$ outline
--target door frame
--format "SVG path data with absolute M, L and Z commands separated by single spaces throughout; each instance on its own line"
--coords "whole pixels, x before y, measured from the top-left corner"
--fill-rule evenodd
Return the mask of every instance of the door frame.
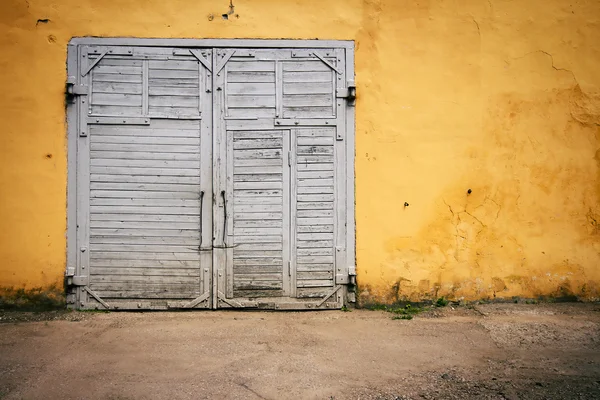
M 354 85 L 354 49 L 355 45 L 353 40 L 253 39 L 166 39 L 74 37 L 67 46 L 67 82 L 73 82 L 77 75 L 79 47 L 92 45 L 105 46 L 129 46 L 152 47 L 190 48 L 336 48 L 345 49 L 345 58 L 347 85 Z M 77 277 L 81 274 L 77 238 L 78 200 L 77 193 L 77 171 L 79 119 L 79 101 L 67 103 L 66 109 L 67 131 L 67 236 L 65 281 L 67 286 L 74 284 Z M 346 107 L 346 130 L 344 139 L 346 143 L 346 220 L 347 232 L 345 244 L 347 269 L 344 274 L 355 276 L 356 255 L 355 212 L 355 107 Z M 84 304 L 79 301 L 80 290 L 67 293 L 67 305 L 72 308 L 82 308 Z M 343 300 L 354 300 L 354 293 L 347 293 L 344 287 Z M 215 285 L 217 269 L 212 265 L 213 285 Z M 168 305 L 156 305 L 155 309 L 168 309 Z

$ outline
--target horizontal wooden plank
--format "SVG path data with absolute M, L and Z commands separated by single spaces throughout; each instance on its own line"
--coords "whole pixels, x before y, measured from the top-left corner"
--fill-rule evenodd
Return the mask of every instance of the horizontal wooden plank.
M 328 288 L 319 287 L 315 288 L 297 288 L 297 298 L 303 298 L 318 299 L 323 298 L 329 294 L 334 288 Z
M 278 166 L 280 167 L 284 164 L 281 156 L 277 158 L 264 158 L 248 159 L 238 158 L 234 159 L 234 167 L 238 168 L 239 167 L 243 167 L 266 166 Z
M 156 199 L 148 198 L 90 198 L 90 206 L 119 206 L 117 207 L 126 206 L 156 206 L 165 207 L 169 206 L 180 207 L 190 207 L 199 210 L 200 206 L 200 203 L 198 199 L 167 198 L 160 198 Z
M 332 241 L 334 237 L 332 233 L 297 233 L 297 240 L 300 241 L 307 241 L 316 240 L 320 241 L 323 240 L 328 241 Z
M 97 144 L 106 144 L 110 143 L 115 144 L 131 144 L 154 145 L 175 145 L 198 146 L 200 145 L 200 137 L 165 137 L 143 136 L 99 135 L 91 135 L 91 142 Z
M 95 82 L 92 87 L 92 92 L 95 93 L 117 94 L 115 93 L 127 94 L 142 95 L 142 83 L 134 83 L 112 82 Z
M 311 106 L 301 107 L 289 107 L 284 105 L 283 110 L 283 114 L 284 118 L 301 118 L 324 117 L 334 117 L 334 107 L 316 107 Z
M 307 72 L 311 71 L 320 72 L 332 72 L 331 68 L 318 59 L 315 58 L 314 60 L 300 61 L 283 61 L 283 69 L 284 73 L 287 71 L 298 71 Z
M 297 272 L 312 272 L 310 271 L 319 272 L 325 272 L 329 271 L 333 273 L 334 269 L 333 263 L 321 263 L 323 264 L 316 263 L 312 263 L 310 264 L 297 264 L 296 267 Z
M 297 281 L 304 281 L 311 280 L 315 281 L 317 280 L 321 281 L 322 280 L 327 280 L 331 281 L 333 278 L 333 271 L 304 271 L 300 272 L 297 272 L 296 277 Z M 304 287 L 303 285 L 299 287 Z
M 262 108 L 266 107 L 269 108 L 275 107 L 275 95 L 236 95 L 228 94 L 227 97 L 227 104 L 226 102 L 228 108 Z
M 263 221 L 283 219 L 283 214 L 276 212 L 272 213 L 264 212 L 247 212 L 243 213 L 234 213 L 234 220 L 265 220 Z
M 333 194 L 335 189 L 331 186 L 299 186 L 297 189 L 297 193 L 300 194 Z
M 230 72 L 238 71 L 242 71 L 249 72 L 249 71 L 256 72 L 275 72 L 275 62 L 271 61 L 253 61 L 245 60 L 240 62 L 238 61 L 230 61 L 226 64 L 227 76 L 229 77 Z
M 227 83 L 270 83 L 274 84 L 275 80 L 274 68 L 271 72 L 259 71 L 238 71 L 228 70 L 227 75 Z
M 297 146 L 334 146 L 334 138 L 331 136 L 310 136 L 308 137 L 297 137 Z
M 234 140 L 233 145 L 234 150 L 255 149 L 282 149 L 283 145 L 283 138 L 265 138 L 263 139 L 254 139 L 238 140 Z M 238 153 L 235 150 L 234 153 Z
M 110 244 L 135 245 L 158 246 L 167 246 L 172 245 L 192 247 L 198 248 L 199 244 L 199 238 L 181 237 L 158 237 L 148 236 L 134 237 L 112 236 L 90 236 L 90 243 L 95 245 L 97 244 L 101 244 L 105 245 Z
M 265 107 L 263 108 L 228 108 L 226 112 L 227 117 L 231 119 L 239 118 L 243 119 L 252 118 L 275 118 L 276 111 L 274 107 L 269 108 Z
M 191 222 L 154 221 L 116 221 L 118 220 L 102 221 L 94 220 L 90 222 L 90 227 L 95 228 L 118 229 L 122 228 L 129 229 L 156 229 L 189 230 L 200 229 L 199 224 Z
M 327 202 L 334 201 L 334 195 L 332 194 L 320 194 L 316 195 L 297 195 L 297 201 L 300 202 Z
M 120 159 L 115 159 L 91 158 L 90 163 L 93 166 L 120 167 L 141 167 L 164 168 L 170 169 L 173 168 L 186 168 L 199 169 L 200 165 L 199 160 L 181 161 L 157 160 L 142 160 Z
M 326 233 L 333 232 L 333 225 L 306 225 L 302 226 L 297 226 L 297 229 L 296 227 L 298 233 Z
M 100 276 L 120 277 L 122 279 L 124 277 L 194 277 L 198 279 L 201 273 L 199 265 L 195 268 L 169 268 L 161 267 L 157 268 L 137 267 L 104 267 L 92 266 L 91 271 L 92 281 L 99 281 L 94 278 Z
M 312 145 L 298 145 L 296 148 L 296 154 L 301 155 L 334 155 L 334 147 L 329 145 L 322 146 Z
M 297 255 L 296 260 L 297 264 L 323 264 L 332 263 L 334 262 L 334 258 L 333 256 L 325 255 L 319 256 L 315 255 L 303 256 Z
M 264 139 L 272 139 L 276 138 L 280 139 L 283 137 L 284 131 L 275 131 L 277 130 L 267 131 L 248 130 L 246 131 L 229 131 L 228 134 L 233 136 L 234 142 L 241 140 Z
M 93 174 L 129 175 L 163 176 L 189 176 L 198 177 L 200 173 L 198 168 L 155 168 L 117 167 L 113 167 L 93 166 L 90 167 L 90 172 Z
M 296 132 L 299 141 L 301 137 L 311 138 L 309 137 L 334 137 L 336 129 L 335 127 L 324 127 L 320 128 L 314 127 L 309 128 L 305 128 L 297 129 Z
M 327 210 L 298 210 L 296 214 L 298 218 L 333 218 L 335 212 L 331 209 Z
M 97 214 L 94 213 L 90 214 L 90 221 L 122 221 L 155 222 L 182 222 L 200 224 L 200 217 L 192 215 L 146 215 L 134 214 L 130 215 L 126 214 Z
M 141 105 L 137 106 L 106 105 L 92 104 L 92 111 L 94 115 L 113 116 L 141 116 L 142 109 Z
M 259 197 L 282 197 L 284 191 L 280 190 L 271 189 L 267 190 L 245 190 L 235 190 L 234 195 L 236 197 L 248 197 L 252 198 Z M 244 219 L 249 219 L 247 218 L 241 218 Z
M 93 69 L 94 73 L 103 74 L 132 75 L 142 75 L 142 65 L 106 65 L 101 62 L 96 65 Z
M 198 252 L 131 252 L 95 251 L 90 251 L 90 256 L 91 260 L 89 264 L 93 265 L 93 261 L 97 259 L 106 260 L 116 259 L 121 260 L 167 260 L 176 261 L 180 260 L 185 261 L 194 261 L 199 262 L 200 256 Z
M 297 225 L 301 226 L 308 225 L 333 225 L 333 221 L 335 220 L 331 217 L 325 217 L 321 218 L 297 218 Z
M 246 250 L 240 249 L 236 247 L 233 252 L 233 259 L 235 260 L 248 258 L 255 259 L 265 258 L 282 257 L 282 250 L 260 250 L 256 249 Z
M 329 182 L 333 180 L 334 176 L 334 171 L 298 171 L 296 175 L 299 182 L 304 183 L 300 186 L 325 186 L 324 182 Z M 330 186 L 328 183 L 326 186 Z
M 297 203 L 296 206 L 297 210 L 328 210 L 333 209 L 333 202 L 305 202 L 303 203 Z
M 333 169 L 334 164 L 331 162 L 332 163 L 327 163 L 323 162 L 325 163 L 312 163 L 308 164 L 298 163 L 296 166 L 296 170 L 301 171 L 333 171 L 334 167 Z
M 198 79 L 199 73 L 198 69 L 187 70 L 179 69 L 161 69 L 149 68 L 148 74 L 149 80 L 158 79 L 167 79 L 165 78 L 174 79 L 183 79 L 181 78 L 190 79 Z
M 94 243 L 90 245 L 90 252 L 94 253 L 117 252 L 145 253 L 152 252 L 157 254 L 168 253 L 187 253 L 198 254 L 199 250 L 197 246 L 177 245 L 154 245 L 134 244 L 136 245 L 110 243 L 106 244 Z
M 199 104 L 198 94 L 194 96 L 172 95 L 167 96 L 163 95 L 149 95 L 149 107 L 170 107 L 193 108 L 197 108 Z
M 116 58 L 113 56 L 107 54 L 106 56 L 102 58 L 98 65 L 105 66 L 134 66 L 141 67 L 143 64 L 143 60 L 133 59 L 129 56 L 124 56 L 127 58 Z M 92 59 L 91 55 L 89 59 Z M 94 59 L 95 61 L 95 56 Z
M 148 64 L 150 70 L 154 70 L 158 69 L 163 70 L 186 70 L 193 71 L 197 73 L 199 69 L 199 61 L 183 60 L 149 60 Z
M 333 75 L 334 71 L 330 70 L 329 71 L 315 72 L 305 72 L 283 71 L 283 79 L 284 85 L 288 85 L 292 83 L 298 83 L 302 84 L 307 83 L 317 83 L 321 84 L 325 82 L 331 82 L 334 80 Z
M 196 285 L 199 289 L 200 280 L 199 276 L 192 276 L 148 275 L 110 275 L 99 274 L 90 276 L 90 280 L 95 285 L 106 283 L 112 283 L 117 288 L 124 285 L 135 284 L 133 285 L 142 284 L 151 284 L 158 283 L 163 284 Z
M 239 180 L 235 180 L 233 183 L 233 187 L 235 190 L 240 189 L 262 190 L 271 189 L 283 189 L 283 184 L 280 179 L 278 180 L 274 180 L 266 181 L 268 180 L 260 181 L 252 181 L 248 180 L 239 182 Z M 278 175 L 270 175 L 274 177 L 278 177 Z
M 318 187 L 333 187 L 334 183 L 334 179 L 332 178 L 325 178 L 323 179 L 298 179 L 298 188 L 302 188 L 311 187 L 311 188 Z
M 308 95 L 302 94 L 287 94 L 283 96 L 283 103 L 282 103 L 284 107 L 332 107 L 334 102 L 334 98 L 332 94 L 312 94 Z
M 90 193 L 90 198 L 105 198 L 138 199 L 176 199 L 197 200 L 201 197 L 199 191 L 179 192 L 174 193 L 165 191 L 144 191 L 140 190 L 132 191 L 108 190 L 92 190 Z
M 320 164 L 325 163 L 333 163 L 334 159 L 334 155 L 298 155 L 297 154 L 296 159 L 297 164 L 304 164 L 308 165 L 312 163 Z
M 170 176 L 154 176 L 132 175 L 108 174 L 93 174 L 89 177 L 91 182 L 118 183 L 143 184 L 175 184 L 198 185 L 200 181 L 199 176 L 187 176 L 183 177 L 177 176 L 176 177 Z
M 274 281 L 247 280 L 242 280 L 234 279 L 234 290 L 253 290 L 276 289 L 282 289 L 282 282 Z
M 333 280 L 331 279 L 327 280 L 323 279 L 324 280 L 298 280 L 297 283 L 297 287 L 301 288 L 316 287 L 332 287 L 333 289 Z
M 282 220 L 234 220 L 234 228 L 262 228 L 260 227 L 270 228 L 274 227 L 278 228 L 282 228 Z
M 196 228 L 187 230 L 173 229 L 171 227 L 163 229 L 147 229 L 117 228 L 119 229 L 111 228 L 90 228 L 90 236 L 99 237 L 161 237 L 186 238 L 191 238 L 199 240 L 199 229 Z
M 283 248 L 281 241 L 277 243 L 244 243 L 236 244 L 234 250 L 234 254 L 238 251 L 278 251 L 280 255 Z
M 200 267 L 199 261 L 171 260 L 147 260 L 133 259 L 129 260 L 119 259 L 113 259 L 91 258 L 92 263 L 91 266 L 92 274 L 98 268 L 111 268 L 115 270 L 125 269 L 126 270 L 140 270 L 139 274 L 143 274 L 145 270 L 152 270 L 157 271 L 162 270 L 166 275 L 172 270 L 174 275 L 178 268 L 196 274 Z
M 152 118 L 179 118 L 183 119 L 188 118 L 199 118 L 200 114 L 198 107 L 194 107 L 172 106 L 157 106 L 149 105 L 149 116 Z
M 283 204 L 282 197 L 265 196 L 249 197 L 236 197 L 234 192 L 234 205 L 251 204 Z
M 272 297 L 274 298 L 283 296 L 283 291 L 280 289 L 272 289 L 250 290 L 235 290 L 234 288 L 233 294 L 235 298 L 246 298 L 250 299 L 263 298 L 268 298 Z
M 180 192 L 187 193 L 197 193 L 201 190 L 199 184 L 171 184 L 137 183 L 121 182 L 117 183 L 103 182 L 90 182 L 90 188 L 93 192 L 94 190 L 103 191 L 111 191 L 115 190 L 118 191 L 122 190 L 127 191 L 136 191 L 165 192 L 169 195 Z M 175 196 L 179 196 L 177 193 Z
M 150 152 L 131 152 L 109 151 L 101 151 L 95 150 L 90 152 L 90 159 L 107 159 L 130 160 L 148 160 L 171 161 L 169 160 L 178 161 L 193 161 L 200 162 L 200 155 L 192 153 L 172 153 Z
M 234 171 L 234 175 L 237 176 L 260 175 L 268 175 L 273 174 L 271 175 L 281 176 L 282 172 L 282 166 L 264 166 L 248 166 Z M 237 180 L 241 180 L 241 178 L 234 178 Z
M 93 105 L 123 106 L 141 106 L 142 102 L 142 98 L 141 94 L 132 94 L 110 93 L 94 93 L 91 100 Z
M 333 248 L 331 247 L 328 247 L 324 248 L 297 248 L 296 253 L 298 258 L 306 256 L 333 256 Z
M 150 86 L 149 89 L 149 94 L 152 99 L 152 96 L 164 96 L 166 97 L 164 101 L 166 101 L 166 98 L 184 96 L 195 98 L 196 105 L 198 101 L 197 97 L 199 96 L 199 88 L 194 87 L 190 87 L 156 86 Z M 156 104 L 156 101 L 153 102 Z
M 333 240 L 298 240 L 297 243 L 297 247 L 300 248 L 332 248 L 333 246 Z
M 197 78 L 167 78 L 149 77 L 149 87 L 162 87 L 185 88 L 199 88 L 199 83 Z
M 106 300 L 114 298 L 156 299 L 161 298 L 167 299 L 188 298 L 193 298 L 200 295 L 200 289 L 198 284 L 161 284 L 139 283 L 125 283 L 117 284 L 106 282 L 91 282 L 89 287 L 102 298 Z
M 93 86 L 97 82 L 110 82 L 133 83 L 142 83 L 142 76 L 141 71 L 139 74 L 131 75 L 127 75 L 100 73 L 93 71 L 92 77 L 93 81 Z
M 152 144 L 128 144 L 106 143 L 98 143 L 92 140 L 91 147 L 91 151 L 128 151 L 151 152 L 174 153 L 190 153 L 199 154 L 200 150 L 200 146 L 194 145 L 182 145 Z
M 332 79 L 328 81 L 316 82 L 288 82 L 284 81 L 283 85 L 284 103 L 286 105 L 286 97 L 293 95 L 311 95 L 309 97 L 326 95 L 327 100 L 323 105 L 327 105 L 333 102 L 334 86 Z M 288 99 L 287 104 L 291 106 L 294 105 L 305 105 L 303 104 L 296 104 Z
M 239 95 L 243 94 L 250 95 L 266 95 L 275 96 L 275 85 L 274 81 L 272 82 L 248 83 L 235 83 L 229 82 L 226 87 L 226 93 L 229 95 Z
M 234 235 L 234 244 L 236 245 L 250 243 L 282 243 L 282 235 L 263 235 L 259 236 L 251 235 Z
M 257 212 L 261 212 L 276 213 L 282 212 L 282 208 L 283 208 L 281 204 L 246 204 L 242 205 L 238 204 L 233 207 L 234 213 Z M 242 232 L 237 234 L 243 234 Z
M 234 282 L 240 283 L 246 281 L 269 281 L 282 282 L 282 273 L 281 271 L 269 273 L 265 272 L 255 273 L 242 273 L 234 267 Z
M 276 165 L 282 165 L 282 152 L 283 152 L 281 148 L 271 148 L 267 149 L 263 148 L 254 149 L 234 150 L 234 160 L 255 160 L 255 166 L 260 166 L 265 165 L 261 162 L 265 159 L 276 159 L 280 161 L 277 163 L 270 163 Z
M 237 269 L 240 266 L 258 266 L 256 265 L 265 266 L 276 266 L 279 268 L 283 268 L 283 261 L 281 257 L 275 257 L 271 258 L 245 258 L 234 260 L 233 262 Z
M 282 270 L 281 266 L 265 265 L 234 265 L 234 274 L 270 274 L 277 273 L 281 274 Z
M 112 213 L 135 214 L 161 214 L 165 215 L 170 214 L 193 215 L 199 215 L 200 210 L 199 207 L 160 206 L 116 206 L 112 205 L 108 206 L 92 205 L 91 208 L 91 213 Z
M 234 227 L 234 235 L 282 235 L 282 228 L 267 228 L 263 227 L 257 228 L 252 228 Z

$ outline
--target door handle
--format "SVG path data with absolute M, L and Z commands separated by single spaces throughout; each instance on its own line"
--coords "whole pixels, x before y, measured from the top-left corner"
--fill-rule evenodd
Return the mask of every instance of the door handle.
M 224 249 L 226 246 L 226 236 L 227 222 L 227 218 L 228 214 L 227 213 L 226 194 L 225 190 L 221 190 L 221 195 L 223 200 L 224 218 L 223 232 L 222 243 Z
M 202 191 L 200 191 L 200 216 L 199 214 L 200 220 L 199 225 L 200 243 L 200 249 L 202 248 L 203 234 L 203 198 L 205 193 L 202 189 Z

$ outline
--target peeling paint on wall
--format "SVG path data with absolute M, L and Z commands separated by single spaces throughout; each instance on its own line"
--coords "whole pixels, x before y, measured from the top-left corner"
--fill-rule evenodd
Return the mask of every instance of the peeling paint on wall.
M 66 46 L 72 36 L 348 39 L 356 41 L 357 102 L 356 175 L 357 265 L 359 289 L 364 298 L 385 301 L 445 297 L 457 299 L 563 296 L 599 299 L 600 222 L 600 99 L 599 2 L 590 0 L 573 3 L 554 1 L 505 2 L 482 0 L 464 2 L 385 0 L 280 1 L 250 0 L 234 2 L 148 0 L 141 8 L 137 2 L 77 0 L 38 1 L 5 0 L 0 7 L 0 83 L 5 93 L 0 99 L 0 115 L 4 123 L 0 139 L 0 221 L 0 286 L 43 287 L 61 282 L 65 265 L 66 155 L 64 95 Z

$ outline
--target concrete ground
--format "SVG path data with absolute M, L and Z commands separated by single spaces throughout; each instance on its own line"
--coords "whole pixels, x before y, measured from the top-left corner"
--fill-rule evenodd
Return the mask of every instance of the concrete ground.
M 442 308 L 420 314 L 411 320 L 395 320 L 389 312 L 367 310 L 310 312 L 205 312 L 87 313 L 70 312 L 31 314 L 0 311 L 0 399 L 384 399 L 600 399 L 600 304 L 492 304 L 473 307 Z

